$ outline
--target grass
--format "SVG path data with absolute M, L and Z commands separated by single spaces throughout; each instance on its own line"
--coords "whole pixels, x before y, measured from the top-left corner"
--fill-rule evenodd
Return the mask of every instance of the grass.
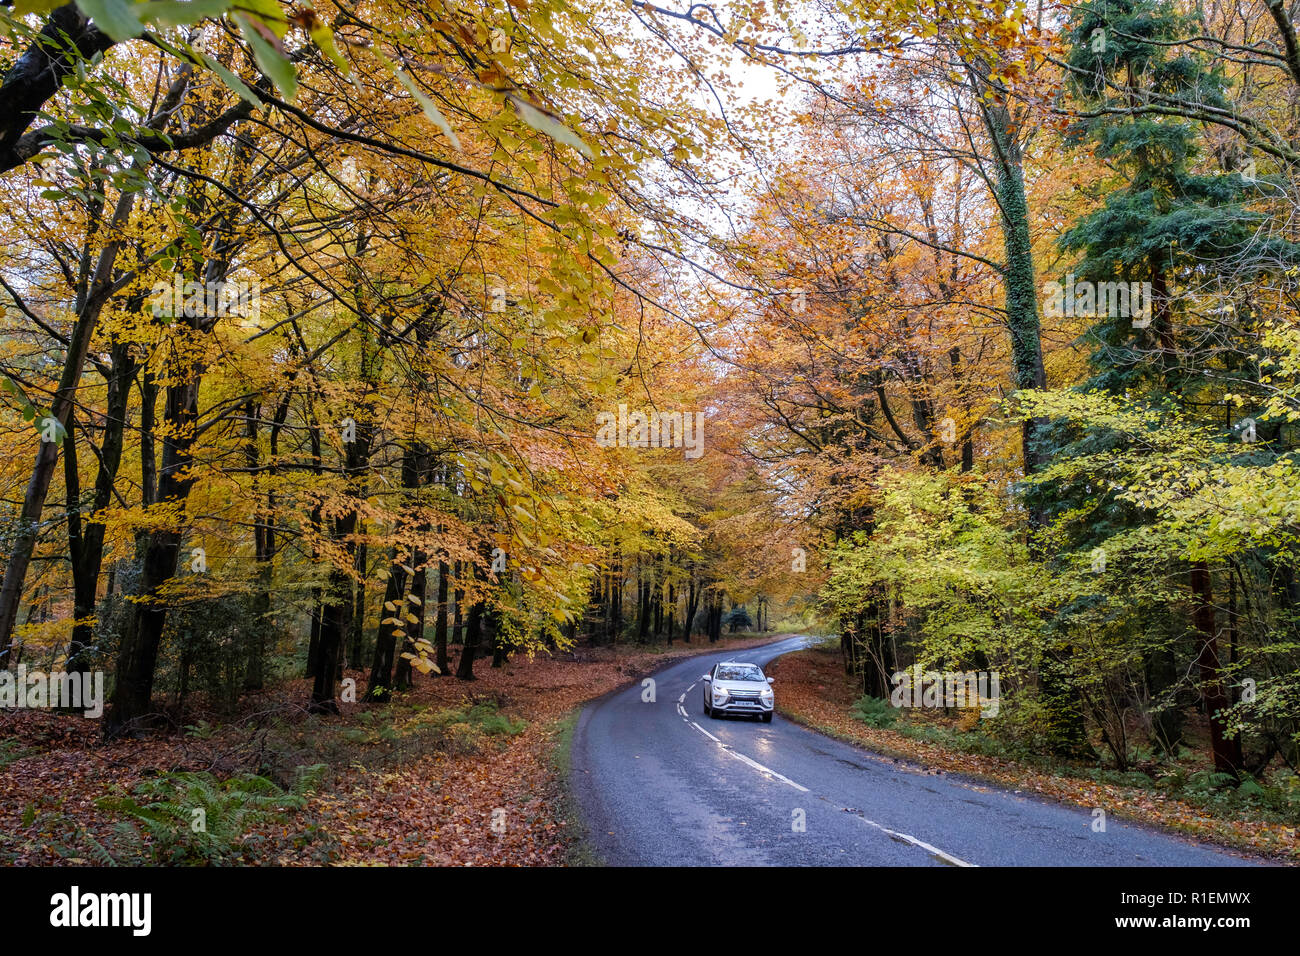
M 873 727 L 885 727 L 910 738 L 969 754 L 1009 761 L 1046 773 L 1157 793 L 1185 802 L 1212 816 L 1230 819 L 1249 814 L 1253 819 L 1292 825 L 1300 823 L 1300 777 L 1288 770 L 1274 770 L 1266 782 L 1245 776 L 1239 783 L 1229 775 L 1217 773 L 1191 764 L 1198 756 L 1185 750 L 1186 761 L 1169 761 L 1158 765 L 1154 774 L 1139 770 L 1121 771 L 1112 767 L 1087 765 L 1057 760 L 978 731 L 964 731 L 950 727 L 901 719 L 891 723 L 872 723 L 869 718 L 880 708 L 861 713 L 861 700 L 854 705 L 854 717 Z
M 557 810 L 567 832 L 575 835 L 566 854 L 565 864 L 569 866 L 603 866 L 602 862 L 589 841 L 572 786 L 572 749 L 574 733 L 582 708 L 578 707 L 555 723 L 556 737 L 550 755 L 551 765 L 559 785 L 561 797 Z
M 953 725 L 934 715 L 899 714 L 892 723 L 882 712 L 888 702 L 843 695 L 837 701 L 834 687 L 840 679 L 838 666 L 834 675 L 823 670 L 812 680 L 825 686 L 813 692 L 826 705 L 854 719 L 847 725 L 827 726 L 829 714 L 812 707 L 808 713 L 790 711 L 790 700 L 778 696 L 778 707 L 784 716 L 829 736 L 915 767 L 939 767 L 945 772 L 1003 788 L 1029 786 L 1052 798 L 1079 805 L 1082 794 L 1094 794 L 1096 785 L 1107 787 L 1115 815 L 1176 830 L 1191 836 L 1296 859 L 1300 854 L 1294 842 L 1295 826 L 1300 820 L 1300 777 L 1286 769 L 1272 771 L 1266 780 L 1244 779 L 1239 782 L 1206 769 L 1204 752 L 1185 750 L 1174 759 L 1124 772 L 1100 763 L 1091 765 L 1054 759 L 1019 742 L 993 736 L 980 727 Z M 939 753 L 911 750 L 907 741 L 939 749 Z M 954 759 L 958 756 L 988 759 L 987 765 Z M 1053 782 L 1043 787 L 1034 782 L 1034 775 Z M 1143 751 L 1144 764 L 1151 764 L 1154 756 Z
M 9 739 L 0 739 L 0 771 L 15 761 L 24 757 L 33 752 L 23 747 L 16 741 Z
M 302 723 L 283 723 L 273 726 L 266 742 L 262 772 L 281 783 L 296 766 L 325 764 L 327 782 L 357 766 L 370 770 L 386 770 L 409 765 L 422 756 L 432 754 L 461 755 L 482 753 L 500 748 L 505 739 L 521 733 L 528 724 L 523 720 L 514 720 L 501 712 L 497 701 L 490 699 L 467 699 L 455 706 L 433 706 L 423 703 L 394 702 L 357 713 L 351 724 L 340 724 L 316 717 Z

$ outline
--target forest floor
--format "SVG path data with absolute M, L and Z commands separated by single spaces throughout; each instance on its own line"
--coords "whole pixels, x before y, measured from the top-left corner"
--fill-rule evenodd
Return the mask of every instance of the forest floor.
M 1119 774 L 1091 768 L 1032 760 L 1026 755 L 1001 756 L 989 753 L 991 739 L 974 728 L 978 720 L 945 716 L 942 711 L 911 709 L 887 729 L 870 726 L 854 715 L 853 704 L 862 696 L 858 680 L 844 672 L 838 647 L 821 646 L 779 657 L 767 669 L 778 681 L 777 707 L 781 714 L 813 729 L 893 759 L 964 776 L 1086 808 L 1102 808 L 1111 815 L 1178 831 L 1186 835 L 1260 853 L 1280 862 L 1300 863 L 1300 829 L 1293 814 L 1269 812 L 1268 807 L 1250 807 L 1241 797 L 1220 791 L 1199 795 L 1172 793 L 1158 787 L 1158 781 L 1140 773 Z M 1151 781 L 1146 785 L 1132 785 L 1139 777 Z
M 191 706 L 176 732 L 105 743 L 99 721 L 35 710 L 0 711 L 0 862 L 20 865 L 178 863 L 313 865 L 548 865 L 583 863 L 580 828 L 569 806 L 558 752 L 579 705 L 638 679 L 666 662 L 703 651 L 753 646 L 776 638 L 769 634 L 665 646 L 582 647 L 552 656 L 518 657 L 495 669 L 489 659 L 476 662 L 474 682 L 416 676 L 414 689 L 385 704 L 343 704 L 340 717 L 319 717 L 282 701 L 308 699 L 309 683 L 300 679 L 243 699 L 233 717 Z M 263 775 L 282 787 L 260 802 L 229 782 L 243 772 Z M 312 786 L 297 786 L 303 767 L 316 767 Z M 364 672 L 346 672 L 364 689 Z M 202 816 L 203 832 L 188 824 Z

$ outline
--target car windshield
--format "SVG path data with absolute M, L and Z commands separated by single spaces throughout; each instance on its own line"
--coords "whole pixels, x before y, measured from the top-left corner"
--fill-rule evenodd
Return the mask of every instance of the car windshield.
M 720 665 L 717 672 L 717 680 L 747 681 L 761 681 L 765 679 L 761 670 L 755 665 Z

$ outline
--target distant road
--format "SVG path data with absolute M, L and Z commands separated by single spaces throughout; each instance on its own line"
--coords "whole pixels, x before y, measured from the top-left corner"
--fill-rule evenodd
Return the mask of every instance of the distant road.
M 710 719 L 702 713 L 702 676 L 717 661 L 733 657 L 762 664 L 805 645 L 807 638 L 794 637 L 752 650 L 708 653 L 675 663 L 653 674 L 656 702 L 643 702 L 640 684 L 588 704 L 578 720 L 573 745 L 574 788 L 595 850 L 611 865 L 1143 866 L 1232 866 L 1258 863 L 1231 852 L 1109 817 L 1103 833 L 1092 832 L 1092 813 L 946 775 L 918 773 L 775 716 L 771 725 L 744 718 Z

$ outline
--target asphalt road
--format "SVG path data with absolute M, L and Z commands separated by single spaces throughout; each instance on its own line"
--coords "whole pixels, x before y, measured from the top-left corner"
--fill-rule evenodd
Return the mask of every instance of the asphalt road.
M 644 701 L 648 688 L 638 684 L 590 703 L 579 717 L 572 746 L 573 782 L 593 849 L 610 865 L 728 866 L 742 865 L 999 866 L 1233 866 L 1257 862 L 1228 851 L 1109 817 L 1104 832 L 1094 832 L 1092 811 L 1064 806 L 952 776 L 910 768 L 801 727 L 776 715 L 770 725 L 751 718 L 710 719 L 702 713 L 702 676 L 717 661 L 731 657 L 762 664 L 805 644 L 798 636 L 748 651 L 705 654 L 672 664 L 652 675 L 655 702 Z M 774 688 L 780 701 L 779 673 Z

